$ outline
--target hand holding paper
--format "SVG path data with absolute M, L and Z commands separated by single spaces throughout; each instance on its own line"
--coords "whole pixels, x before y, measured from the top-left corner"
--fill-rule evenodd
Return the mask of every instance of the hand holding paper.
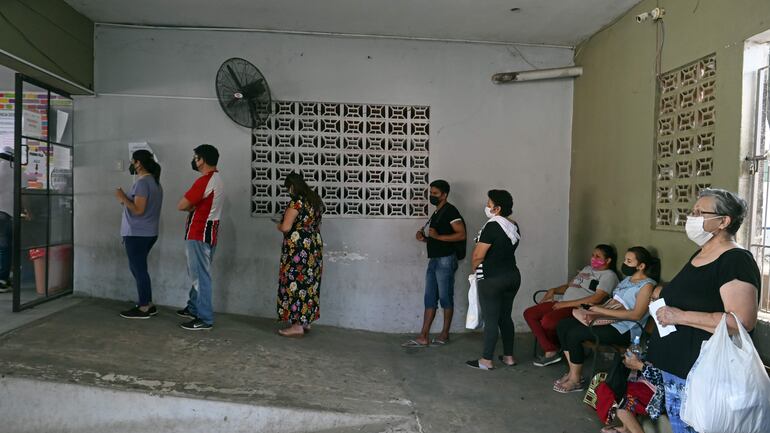
M 657 313 L 660 308 L 666 306 L 664 298 L 659 298 L 659 299 L 649 304 L 649 311 L 651 316 L 655 321 L 660 336 L 665 337 L 671 333 L 676 331 L 676 326 L 672 325 L 662 325 L 659 321 L 657 317 Z

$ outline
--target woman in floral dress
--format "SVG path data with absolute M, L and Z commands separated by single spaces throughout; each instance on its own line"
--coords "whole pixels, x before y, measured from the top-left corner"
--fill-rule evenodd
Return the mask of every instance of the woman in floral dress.
M 311 323 L 320 317 L 319 300 L 322 271 L 322 257 L 323 243 L 320 232 L 320 225 L 324 207 L 323 202 L 316 192 L 309 187 L 300 174 L 290 173 L 283 184 L 288 190 L 291 200 L 286 208 L 282 221 L 276 226 L 284 235 L 280 265 L 277 311 L 279 320 L 289 322 L 290 326 L 278 331 L 280 335 L 287 337 L 300 337 L 310 330 Z

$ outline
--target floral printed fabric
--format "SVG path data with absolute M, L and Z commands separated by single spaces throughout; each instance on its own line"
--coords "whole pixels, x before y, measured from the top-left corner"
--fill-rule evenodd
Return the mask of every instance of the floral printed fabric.
M 646 363 L 642 371 L 642 376 L 651 384 L 655 387 L 655 391 L 646 408 L 646 410 L 652 420 L 657 420 L 664 411 L 665 399 L 665 389 L 664 382 L 661 370 L 654 367 L 649 363 Z
M 694 429 L 685 423 L 680 417 L 681 406 L 686 380 L 672 374 L 662 371 L 665 390 L 665 404 L 672 430 L 673 433 L 697 433 Z
M 636 415 L 648 415 L 647 407 L 654 393 L 655 387 L 647 382 L 646 380 L 639 380 L 637 381 L 629 381 L 627 384 L 626 396 L 623 402 L 619 406 Z
M 310 205 L 300 197 L 294 197 L 288 206 L 299 212 L 293 226 L 284 236 L 280 263 L 279 284 L 277 304 L 277 312 L 279 320 L 288 321 L 293 324 L 299 323 L 305 326 L 316 320 L 320 317 L 319 300 L 322 271 L 322 256 L 323 244 L 320 231 L 321 214 L 313 209 Z

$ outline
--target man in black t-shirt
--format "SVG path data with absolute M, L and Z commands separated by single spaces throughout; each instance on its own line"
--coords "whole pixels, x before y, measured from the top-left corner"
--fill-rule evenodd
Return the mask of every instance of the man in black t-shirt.
M 431 344 L 440 345 L 447 344 L 449 337 L 449 332 L 454 310 L 454 276 L 458 266 L 458 253 L 464 258 L 464 250 L 466 235 L 464 220 L 455 206 L 447 202 L 450 186 L 445 180 L 436 180 L 430 184 L 430 203 L 436 206 L 436 210 L 423 228 L 416 233 L 416 239 L 421 242 L 426 242 L 429 261 L 426 276 L 424 303 L 425 308 L 423 325 L 421 333 L 418 337 L 403 344 L 404 347 L 426 347 Z M 443 328 L 440 334 L 431 341 L 429 335 L 439 302 L 444 312 Z

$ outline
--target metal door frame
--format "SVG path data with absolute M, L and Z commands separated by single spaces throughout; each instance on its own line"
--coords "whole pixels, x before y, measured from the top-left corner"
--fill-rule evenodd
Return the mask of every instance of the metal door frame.
M 13 277 L 13 312 L 18 312 L 73 293 L 74 289 L 74 108 L 72 115 L 73 133 L 73 139 L 70 145 L 55 142 L 52 138 L 51 117 L 51 94 L 54 93 L 59 96 L 72 99 L 71 94 L 20 73 L 16 73 L 15 80 L 14 109 L 14 156 L 19 155 L 19 161 L 14 161 L 14 204 L 13 227 L 13 257 L 12 261 Z M 25 83 L 47 90 L 47 117 L 49 127 L 45 142 L 50 148 L 54 145 L 70 148 L 72 159 L 72 190 L 69 195 L 73 198 L 72 205 L 73 216 L 70 229 L 72 234 L 72 258 L 69 264 L 69 289 L 53 295 L 48 296 L 49 274 L 51 259 L 50 239 L 51 235 L 51 172 L 52 152 L 48 152 L 46 163 L 46 190 L 44 194 L 47 199 L 48 213 L 48 220 L 46 226 L 46 265 L 45 280 L 46 296 L 21 304 L 21 262 L 22 257 L 21 228 L 22 166 L 21 161 L 22 139 L 35 139 L 39 142 L 39 138 L 22 136 L 22 118 L 24 107 L 24 87 Z

